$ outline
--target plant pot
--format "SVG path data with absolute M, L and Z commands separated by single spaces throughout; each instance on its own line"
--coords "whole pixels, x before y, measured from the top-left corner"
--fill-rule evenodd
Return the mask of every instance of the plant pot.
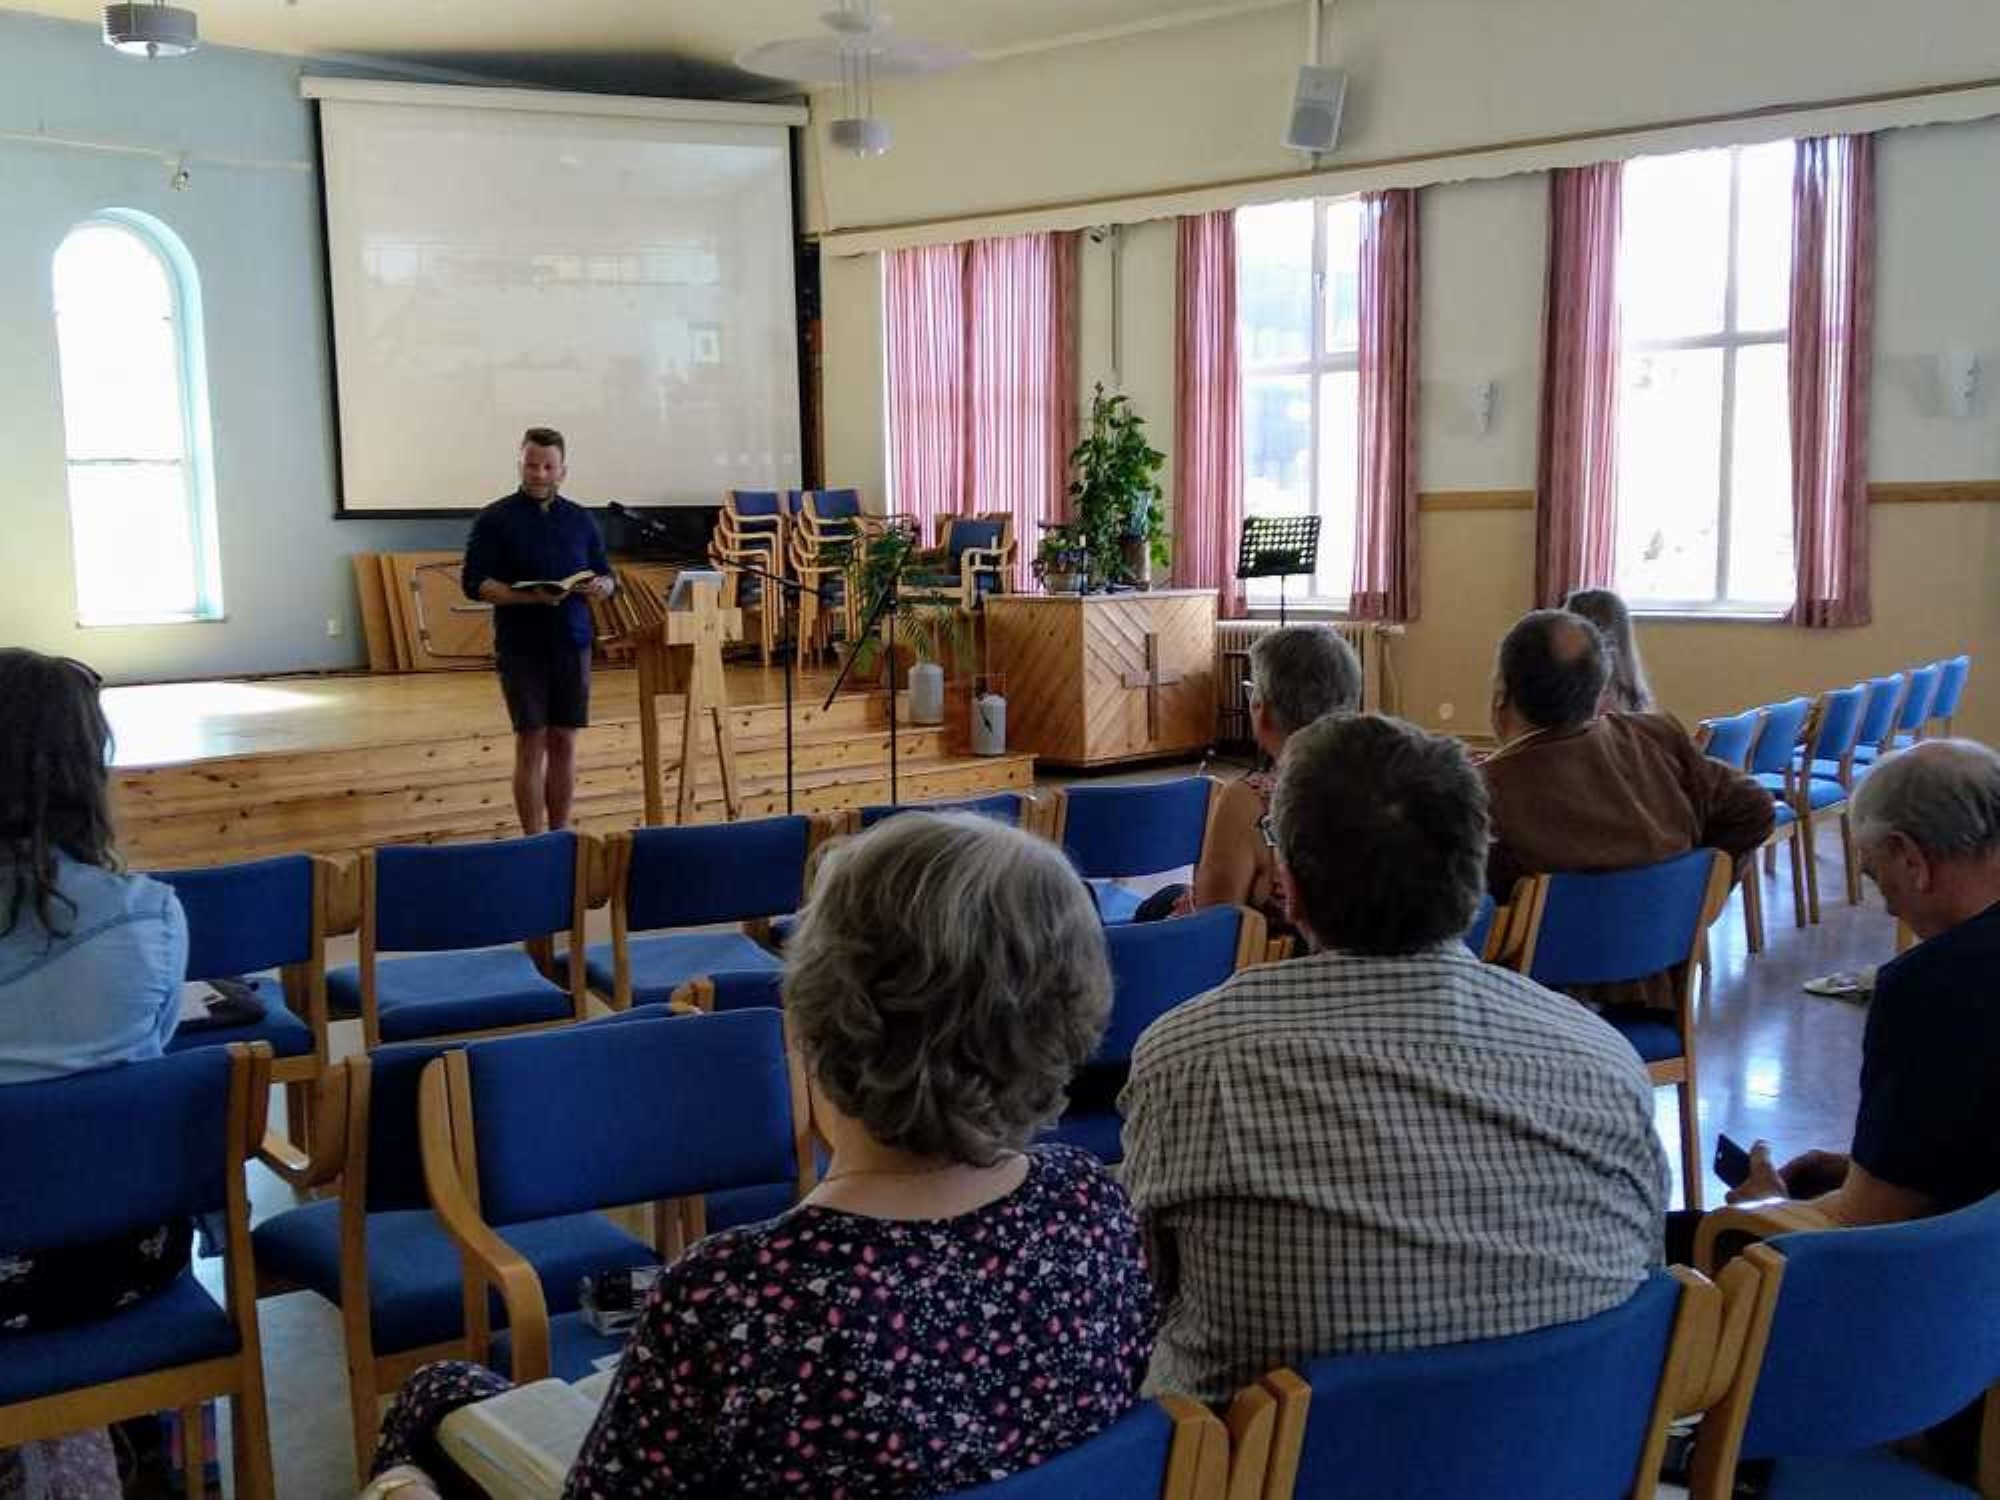
M 1136 539 L 1128 539 L 1122 543 L 1122 560 L 1127 576 L 1134 586 L 1143 589 L 1151 588 L 1151 554 L 1149 541 L 1143 536 Z
M 918 663 L 910 669 L 908 704 L 910 722 L 920 725 L 937 725 L 944 721 L 944 675 L 942 667 L 938 663 L 926 661 Z
M 1061 573 L 1051 571 L 1044 576 L 1044 587 L 1047 592 L 1053 594 L 1070 594 L 1080 592 L 1082 575 L 1074 573 Z

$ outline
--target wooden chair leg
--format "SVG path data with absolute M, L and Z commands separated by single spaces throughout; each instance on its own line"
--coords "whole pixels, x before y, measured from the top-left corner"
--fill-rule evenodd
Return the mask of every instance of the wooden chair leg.
M 1804 851 L 1808 918 L 1811 924 L 1818 925 L 1821 919 L 1817 859 L 1816 837 L 1814 819 L 1809 815 L 1805 815 L 1799 821 L 1800 838 Z
M 1747 949 L 1752 954 L 1761 954 L 1765 947 L 1761 878 L 1753 856 L 1739 882 L 1743 897 Z
M 1775 877 L 1776 871 L 1776 844 L 1768 843 L 1763 848 L 1764 874 Z
M 181 1431 L 184 1494 L 194 1500 L 206 1494 L 205 1468 L 206 1464 L 204 1421 L 204 1406 L 198 1405 L 179 1409 L 178 1415 Z
M 247 1370 L 241 1390 L 231 1397 L 232 1453 L 236 1479 L 235 1494 L 238 1500 L 275 1500 L 275 1485 L 267 1407 L 261 1365 L 254 1365 Z
M 379 1437 L 380 1420 L 379 1397 L 371 1360 L 349 1361 L 348 1384 L 351 1426 L 354 1448 L 357 1487 L 364 1482 L 372 1464 Z M 358 1362 L 367 1368 L 356 1368 Z
M 1860 906 L 1862 897 L 1861 875 L 1850 810 L 1844 806 L 1840 814 L 1840 822 L 1847 900 L 1851 906 Z
M 1805 844 L 1803 820 L 1794 823 L 1790 838 L 1792 877 L 1795 913 L 1795 926 L 1803 928 L 1807 925 L 1809 912 L 1806 884 Z
M 1683 1178 L 1684 1182 L 1684 1207 L 1697 1211 L 1703 1207 L 1705 1166 L 1700 1146 L 1699 1128 L 1694 1081 L 1689 1077 L 1676 1085 L 1677 1099 L 1680 1116 Z

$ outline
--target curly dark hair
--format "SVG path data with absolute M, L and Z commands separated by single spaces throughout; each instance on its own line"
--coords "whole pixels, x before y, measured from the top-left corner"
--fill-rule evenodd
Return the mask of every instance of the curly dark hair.
M 122 868 L 114 846 L 108 775 L 111 732 L 99 701 L 100 677 L 84 663 L 19 648 L 0 648 L 0 860 L 4 860 L 4 935 L 14 931 L 25 908 L 46 931 L 63 936 L 67 930 L 56 908 L 63 905 L 74 917 L 75 904 L 57 889 L 56 854 L 108 869 Z
M 814 895 L 786 949 L 785 1004 L 816 1087 L 883 1146 L 982 1166 L 1025 1144 L 1062 1110 L 1070 1080 L 1095 1049 L 1109 1019 L 1111 984 L 1102 929 L 1088 889 L 1055 846 L 987 817 L 910 812 L 830 849 Z

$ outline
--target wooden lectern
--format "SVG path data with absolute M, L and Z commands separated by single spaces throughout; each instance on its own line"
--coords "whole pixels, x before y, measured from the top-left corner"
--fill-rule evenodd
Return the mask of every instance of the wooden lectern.
M 743 613 L 737 608 L 722 608 L 720 580 L 690 580 L 689 607 L 669 612 L 622 638 L 636 650 L 645 823 L 653 827 L 665 822 L 663 779 L 657 700 L 663 693 L 684 695 L 680 755 L 672 767 L 678 775 L 675 823 L 690 823 L 695 810 L 697 746 L 704 720 L 712 735 L 728 817 L 733 821 L 740 813 L 733 738 L 728 721 L 728 702 L 722 655 L 724 642 L 741 638 Z

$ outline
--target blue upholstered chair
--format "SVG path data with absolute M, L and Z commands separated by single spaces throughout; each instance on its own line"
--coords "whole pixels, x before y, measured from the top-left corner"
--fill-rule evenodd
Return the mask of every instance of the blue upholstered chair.
M 1002 511 L 975 516 L 949 516 L 939 519 L 938 547 L 915 556 L 901 586 L 905 597 L 917 602 L 946 603 L 969 612 L 977 609 L 987 596 L 1006 592 L 1015 555 L 1012 517 Z
M 1246 907 L 1209 907 L 1187 916 L 1155 922 L 1123 924 L 1105 929 L 1113 985 L 1112 1011 L 1104 1037 L 1072 1086 L 1070 1108 L 1043 1137 L 1088 1150 L 1108 1165 L 1122 1160 L 1121 1121 L 1115 1106 L 1140 1035 L 1158 1018 L 1189 999 L 1212 990 L 1242 968 L 1264 961 L 1267 930 L 1262 915 Z
M 1969 673 L 1970 655 L 1961 654 L 1938 663 L 1940 674 L 1935 695 L 1930 706 L 1926 732 L 1946 737 L 1952 736 L 1955 717 L 1962 700 Z
M 1944 663 L 1934 663 L 1908 672 L 1906 688 L 1895 714 L 1891 733 L 1880 741 L 1859 745 L 1854 754 L 1858 764 L 1871 765 L 1884 754 L 1908 747 L 1920 737 L 1929 718 L 1944 675 Z
M 1985 1495 L 2000 1489 L 2000 1296 L 2000 1194 L 1954 1213 L 1889 1226 L 1783 1233 L 1743 1253 L 1759 1279 L 1742 1360 L 1732 1383 L 1698 1430 L 1691 1491 L 1696 1500 L 1722 1500 L 1731 1494 L 1739 1461 L 1772 1460 L 1775 1466 L 1764 1494 L 1779 1500 L 1901 1500 L 1974 1494 L 1920 1469 L 1883 1446 L 1932 1427 L 1986 1395 L 1986 1450 L 1980 1456 Z M 1744 1226 L 1756 1232 L 1763 1213 L 1712 1214 L 1722 1235 Z
M 300 854 L 207 868 L 155 872 L 154 877 L 174 887 L 186 917 L 189 939 L 186 980 L 248 979 L 267 1006 L 263 1021 L 241 1026 L 178 1031 L 167 1044 L 169 1054 L 232 1042 L 266 1041 L 274 1054 L 273 1081 L 287 1086 L 287 1128 L 296 1142 L 308 1144 L 308 1085 L 327 1065 L 326 911 L 333 868 L 330 861 Z
M 360 1011 L 367 1045 L 545 1026 L 581 1019 L 587 1011 L 587 992 L 579 972 L 566 985 L 552 980 L 528 947 L 565 933 L 571 954 L 583 950 L 590 859 L 586 841 L 570 831 L 481 843 L 382 847 L 361 855 L 360 962 L 328 974 L 328 994 Z
M 1097 894 L 1101 914 L 1107 923 L 1130 922 L 1142 899 L 1117 881 L 1168 872 L 1198 865 L 1204 845 L 1213 796 L 1220 785 L 1209 777 L 1197 776 L 1133 784 L 1077 784 L 1058 793 L 1054 835 Z
M 1763 720 L 1763 709 L 1752 709 L 1736 715 L 1702 720 L 1697 740 L 1704 753 L 1738 770 L 1746 769 Z
M 967 812 L 989 817 L 1016 827 L 1022 826 L 1025 812 L 1034 803 L 1032 796 L 1015 792 L 999 792 L 977 797 L 933 802 L 868 805 L 859 810 L 858 827 L 865 830 L 896 814 L 914 811 L 936 813 Z
M 178 1220 L 222 1215 L 226 1306 L 219 1306 L 189 1270 L 163 1291 L 105 1318 L 45 1332 L 0 1334 L 0 1448 L 51 1438 L 166 1409 L 180 1410 L 189 1433 L 201 1433 L 200 1406 L 215 1397 L 229 1397 L 237 1496 L 265 1500 L 273 1496 L 273 1476 L 248 1233 L 246 1164 L 261 1135 L 271 1069 L 268 1046 L 233 1044 L 0 1091 L 0 1265 L 12 1255 L 55 1252 Z M 188 1455 L 187 1472 L 198 1484 L 203 1465 L 198 1436 Z
M 1678 1090 L 1685 1200 L 1689 1208 L 1701 1207 L 1704 1166 L 1699 1139 L 1691 977 L 1708 929 L 1726 901 L 1733 873 L 1728 855 L 1703 848 L 1652 866 L 1627 871 L 1541 875 L 1521 883 L 1541 882 L 1539 921 L 1514 923 L 1516 946 L 1509 963 L 1541 984 L 1557 989 L 1626 983 L 1669 972 L 1673 977 L 1676 1004 L 1672 1012 L 1638 1005 L 1607 1007 L 1602 1016 L 1632 1044 L 1656 1085 L 1671 1085 Z
M 1816 847 L 1816 820 L 1836 813 L 1840 819 L 1846 894 L 1850 905 L 1859 905 L 1861 873 L 1853 841 L 1848 809 L 1853 783 L 1853 755 L 1870 689 L 1866 683 L 1823 693 L 1814 709 L 1806 743 L 1798 758 L 1800 763 L 1788 778 L 1774 779 L 1767 773 L 1757 777 L 1767 788 L 1780 788 L 1789 780 L 1790 805 L 1798 819 L 1805 860 L 1810 918 L 1816 923 L 1820 916 Z M 1833 775 L 1821 775 L 1816 768 L 1829 763 L 1836 768 Z
M 1671 1417 L 1695 1404 L 1722 1300 L 1716 1288 L 1691 1270 L 1655 1271 L 1625 1303 L 1592 1318 L 1508 1337 L 1394 1353 L 1341 1355 L 1313 1361 L 1302 1372 L 1276 1371 L 1262 1383 L 1277 1407 L 1262 1500 L 1385 1500 L 1457 1500 L 1477 1496 L 1585 1500 L 1653 1493 Z
M 1774 800 L 1775 826 L 1764 847 L 1767 874 L 1775 867 L 1775 846 L 1782 841 L 1790 845 L 1795 926 L 1806 927 L 1810 914 L 1806 880 L 1806 858 L 1795 793 L 1800 776 L 1799 755 L 1814 701 L 1801 697 L 1763 707 L 1763 722 L 1746 768 L 1770 790 Z M 1745 883 L 1747 913 L 1756 925 L 1758 938 L 1751 951 L 1760 951 L 1763 917 L 1761 885 L 1753 878 Z
M 487 1341 L 475 1330 L 472 1354 L 523 1382 L 555 1375 L 574 1381 L 623 1341 L 596 1336 L 576 1313 L 553 1315 L 543 1280 L 505 1237 L 516 1224 L 647 1202 L 679 1211 L 689 1237 L 704 1231 L 698 1200 L 707 1193 L 792 1179 L 802 1195 L 814 1182 L 804 1076 L 786 1050 L 782 1017 L 773 1010 L 748 1010 L 725 1015 L 685 1016 L 625 1025 L 594 1025 L 472 1044 L 432 1062 L 421 1084 L 423 1155 L 432 1202 L 463 1255 L 468 1289 L 492 1285 L 504 1300 L 508 1327 Z
M 755 612 L 758 617 L 758 638 L 761 660 L 768 666 L 777 638 L 777 619 L 785 609 L 782 591 L 755 574 L 738 571 L 744 565 L 786 577 L 789 552 L 789 517 L 777 491 L 728 490 L 709 547 L 709 561 L 725 572 L 722 605 Z
M 817 592 L 801 594 L 798 637 L 803 647 L 823 651 L 831 648 L 837 631 L 850 641 L 859 633 L 860 606 L 847 587 L 847 573 L 854 546 L 870 535 L 872 518 L 863 515 L 858 491 L 851 489 L 800 491 L 798 508 L 791 522 L 790 563 L 794 577 Z
M 337 1196 L 315 1198 L 270 1217 L 252 1231 L 263 1295 L 308 1288 L 340 1310 L 357 1475 L 366 1473 L 378 1438 L 378 1404 L 418 1368 L 434 1360 L 462 1355 L 466 1351 L 464 1278 L 460 1255 L 431 1210 L 422 1175 L 417 1094 L 423 1069 L 463 1041 L 387 1046 L 336 1064 L 319 1093 L 319 1123 L 311 1165 L 286 1177 L 300 1190 L 338 1184 Z M 506 1240 L 544 1279 L 551 1305 L 564 1312 L 576 1308 L 576 1279 L 587 1271 L 655 1262 L 667 1246 L 646 1243 L 595 1214 L 513 1225 Z M 584 1024 L 596 1026 L 664 1017 L 664 1008 L 651 1007 Z
M 803 815 L 722 824 L 643 828 L 610 839 L 612 941 L 588 948 L 586 970 L 591 988 L 621 1011 L 634 1003 L 666 1002 L 688 980 L 717 971 L 777 971 L 782 962 L 748 930 L 729 932 L 678 932 L 645 938 L 632 935 L 734 922 L 754 929 L 803 905 L 807 857 L 826 827 Z
M 1098 1500 L 1223 1500 L 1230 1494 L 1253 1495 L 1253 1490 L 1236 1491 L 1229 1486 L 1229 1435 L 1211 1411 L 1186 1397 L 1168 1396 L 1140 1405 L 1094 1437 L 1035 1466 L 994 1482 L 954 1493 L 971 1500 L 1072 1500 L 1085 1495 Z
M 1899 672 L 1870 679 L 1866 684 L 1868 690 L 1857 734 L 1851 773 L 1856 782 L 1864 776 L 1883 746 L 1892 741 L 1895 725 L 1907 688 L 1908 680 L 1905 674 Z M 1814 765 L 1814 773 L 1822 775 L 1837 774 L 1838 766 Z

